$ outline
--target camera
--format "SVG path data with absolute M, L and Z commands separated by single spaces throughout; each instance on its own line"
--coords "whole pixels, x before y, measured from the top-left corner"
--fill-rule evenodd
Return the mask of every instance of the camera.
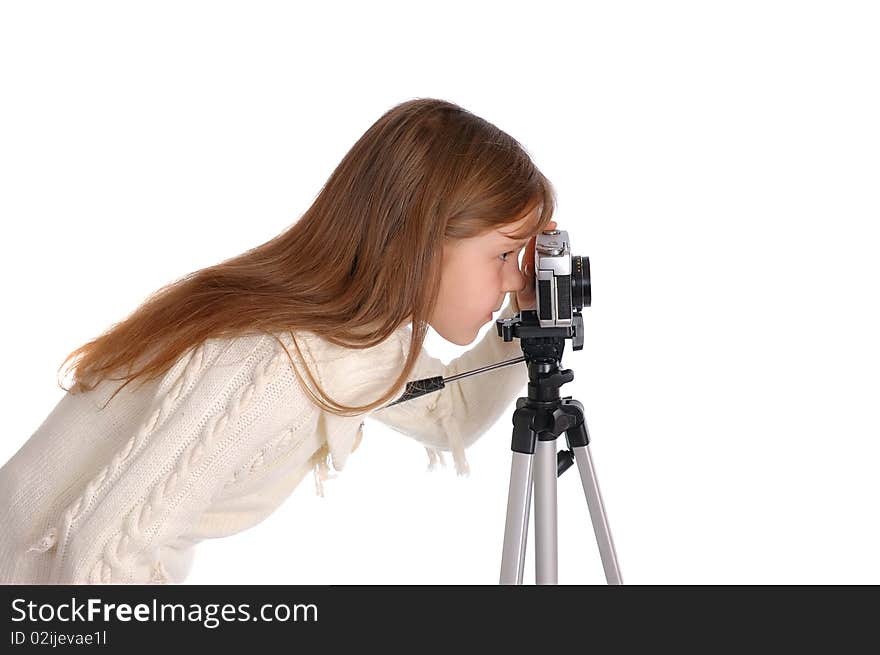
M 536 278 L 536 312 L 540 327 L 575 327 L 575 313 L 580 311 L 584 306 L 589 307 L 591 302 L 589 257 L 571 255 L 570 239 L 566 230 L 545 230 L 536 236 L 534 270 Z

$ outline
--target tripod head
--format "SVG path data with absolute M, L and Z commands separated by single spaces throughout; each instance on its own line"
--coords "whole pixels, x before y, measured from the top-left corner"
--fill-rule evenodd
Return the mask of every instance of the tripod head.
M 566 369 L 559 369 L 567 338 L 572 340 L 572 350 L 581 350 L 583 346 L 583 319 L 580 311 L 573 312 L 570 325 L 551 327 L 541 327 L 535 310 L 525 310 L 510 318 L 496 319 L 496 332 L 507 343 L 519 337 L 529 375 L 528 400 L 540 402 L 560 402 L 559 389 L 562 385 L 573 380 L 573 371 Z
M 558 387 L 574 378 L 570 370 L 559 371 L 559 365 L 564 349 L 566 339 L 572 339 L 572 350 L 583 349 L 583 320 L 579 311 L 573 312 L 570 326 L 540 327 L 536 311 L 525 310 L 510 318 L 496 320 L 496 330 L 506 343 L 519 337 L 524 356 L 492 364 L 447 378 L 436 376 L 407 382 L 404 393 L 397 399 L 384 407 L 389 407 L 445 388 L 446 383 L 501 367 L 527 361 L 530 380 L 544 390 L 535 392 L 534 400 L 540 400 L 546 396 L 548 400 L 559 399 Z M 555 394 L 548 390 L 555 389 Z M 532 394 L 530 382 L 530 399 Z
M 563 352 L 566 339 L 572 339 L 572 350 L 582 350 L 584 341 L 583 328 L 583 319 L 580 311 L 573 311 L 570 325 L 551 327 L 541 327 L 536 310 L 523 310 L 513 317 L 496 319 L 496 329 L 499 336 L 506 342 L 510 342 L 514 338 L 519 338 L 527 361 L 534 357 L 553 358 L 558 362 L 561 358 Z

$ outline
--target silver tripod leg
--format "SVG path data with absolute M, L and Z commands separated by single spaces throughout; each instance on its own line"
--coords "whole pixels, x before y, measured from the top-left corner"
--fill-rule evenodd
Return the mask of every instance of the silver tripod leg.
M 500 578 L 500 584 L 522 585 L 531 500 L 532 482 L 532 455 L 513 451 L 512 457 L 508 499 Z
M 623 584 L 611 533 L 608 524 L 588 445 L 572 448 L 584 490 L 606 578 L 607 584 L 619 585 Z
M 557 475 L 556 441 L 538 441 L 535 445 L 535 455 L 513 451 L 500 580 L 500 584 L 522 584 L 533 482 L 535 487 L 536 565 L 536 584 L 557 584 L 558 570 Z M 615 550 L 588 446 L 572 447 L 586 498 L 607 584 L 623 585 Z M 532 466 L 533 456 L 537 464 L 535 473 Z
M 536 539 L 535 543 L 536 585 L 556 585 L 558 577 L 558 537 L 557 514 L 557 460 L 556 441 L 537 441 L 535 456 L 537 466 L 534 479 L 535 491 L 535 523 Z
M 534 456 L 526 453 L 513 452 L 500 580 L 500 584 L 522 584 L 531 500 L 531 490 L 535 487 L 536 571 L 536 584 L 557 584 L 558 571 L 557 522 L 557 458 L 555 441 L 537 441 Z M 536 469 L 533 473 L 532 460 L 536 461 Z

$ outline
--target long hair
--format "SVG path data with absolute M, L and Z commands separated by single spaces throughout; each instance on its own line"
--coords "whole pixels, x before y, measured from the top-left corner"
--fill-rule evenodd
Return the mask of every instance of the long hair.
M 551 221 L 556 202 L 554 190 L 518 141 L 487 121 L 449 101 L 419 97 L 399 104 L 386 111 L 355 143 L 330 176 L 307 211 L 285 231 L 266 242 L 228 260 L 188 274 L 153 293 L 134 312 L 96 338 L 68 354 L 59 369 L 75 359 L 72 393 L 91 390 L 102 379 L 125 380 L 110 399 L 134 379 L 151 380 L 166 372 L 181 355 L 208 338 L 263 333 L 279 340 L 276 333 L 287 331 L 303 363 L 302 352 L 292 331 L 304 329 L 337 345 L 355 349 L 373 347 L 390 336 L 398 326 L 412 321 L 410 350 L 398 377 L 381 398 L 362 406 L 343 405 L 330 398 L 305 365 L 306 374 L 319 395 L 312 392 L 290 359 L 296 377 L 319 407 L 338 416 L 359 415 L 386 404 L 410 376 L 423 345 L 438 294 L 443 243 L 475 236 L 495 227 L 515 222 L 538 206 L 538 220 L 528 234 L 537 233 Z

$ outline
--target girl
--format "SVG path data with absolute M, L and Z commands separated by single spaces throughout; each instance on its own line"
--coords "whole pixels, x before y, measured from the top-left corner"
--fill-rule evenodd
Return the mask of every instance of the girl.
M 502 318 L 534 306 L 534 235 L 553 226 L 554 190 L 517 141 L 490 123 L 452 103 L 434 99 L 416 99 L 394 106 L 370 127 L 343 158 L 305 214 L 285 232 L 239 256 L 188 275 L 160 289 L 127 318 L 68 355 L 61 366 L 74 359 L 74 382 L 46 419 L 0 471 L 0 583 L 59 584 L 179 582 L 187 576 L 196 542 L 238 533 L 264 520 L 312 470 L 321 496 L 331 463 L 338 472 L 360 441 L 365 416 L 374 418 L 426 445 L 431 469 L 443 450 L 452 452 L 458 474 L 468 473 L 463 451 L 496 422 L 529 381 L 525 366 L 506 366 L 450 384 L 444 390 L 385 408 L 403 393 L 408 380 L 440 375 L 444 377 L 522 355 L 518 340 L 506 343 L 491 329 L 475 346 L 446 365 L 422 350 L 428 324 L 451 343 L 468 346 L 510 293 Z M 525 276 L 516 257 L 526 243 Z

